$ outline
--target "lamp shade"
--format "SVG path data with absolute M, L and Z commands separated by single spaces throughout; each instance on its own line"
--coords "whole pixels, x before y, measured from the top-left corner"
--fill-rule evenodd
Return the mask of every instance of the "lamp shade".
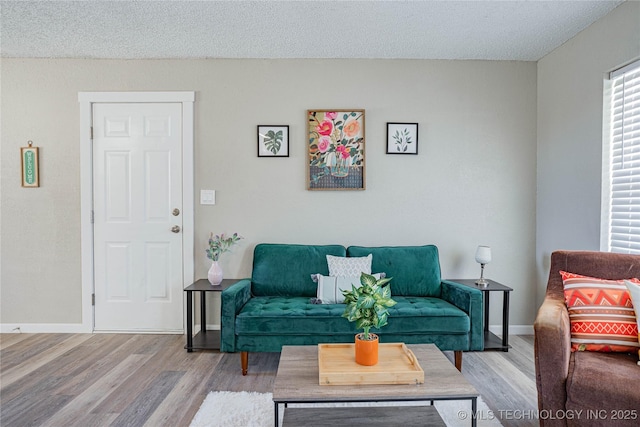
M 484 246 L 480 245 L 477 249 L 475 255 L 475 261 L 481 264 L 486 264 L 490 262 L 491 262 L 492 258 L 491 249 L 489 246 Z

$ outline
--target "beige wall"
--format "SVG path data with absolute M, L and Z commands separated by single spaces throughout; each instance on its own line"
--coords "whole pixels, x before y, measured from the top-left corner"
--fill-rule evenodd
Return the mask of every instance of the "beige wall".
M 538 62 L 538 151 L 537 242 L 538 304 L 542 301 L 549 273 L 549 260 L 551 252 L 561 249 L 574 250 L 600 250 L 600 227 L 602 156 L 603 86 L 606 73 L 640 56 L 640 2 L 626 2 L 597 22 Z
M 480 273 L 473 254 L 478 243 L 493 247 L 494 261 L 486 267 L 487 276 L 512 287 L 511 324 L 531 325 L 534 316 L 535 276 L 536 118 L 536 63 L 528 62 L 384 60 L 36 60 L 4 59 L 2 63 L 2 231 L 2 324 L 81 323 L 79 112 L 77 97 L 79 91 L 196 91 L 196 134 L 195 189 L 216 189 L 216 206 L 195 206 L 196 277 L 205 277 L 208 265 L 204 252 L 208 232 L 240 232 L 246 239 L 222 260 L 226 277 L 250 276 L 253 247 L 259 242 L 326 243 L 369 245 L 438 245 L 444 278 L 474 278 Z M 366 110 L 367 191 L 310 192 L 305 189 L 305 110 L 312 108 L 362 108 Z M 256 153 L 256 128 L 257 124 L 285 124 L 290 126 L 290 158 L 257 158 Z M 385 155 L 387 121 L 419 122 L 419 156 Z M 30 139 L 41 148 L 41 189 L 21 189 L 19 181 L 18 149 Z M 491 323 L 499 323 L 500 306 L 494 306 Z

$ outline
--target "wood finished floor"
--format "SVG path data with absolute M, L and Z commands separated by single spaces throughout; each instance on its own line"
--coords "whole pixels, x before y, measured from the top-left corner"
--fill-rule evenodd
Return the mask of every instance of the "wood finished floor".
M 38 426 L 188 426 L 209 391 L 271 391 L 279 360 L 279 353 L 250 353 L 249 375 L 243 377 L 240 373 L 239 355 L 207 351 L 186 352 L 183 348 L 186 339 L 181 335 L 76 334 L 0 334 L 0 427 Z M 463 355 L 463 374 L 478 390 L 489 407 L 505 426 L 536 426 L 538 422 L 518 411 L 535 411 L 537 407 L 532 336 L 510 336 L 510 352 L 470 352 Z M 453 361 L 453 353 L 444 353 Z

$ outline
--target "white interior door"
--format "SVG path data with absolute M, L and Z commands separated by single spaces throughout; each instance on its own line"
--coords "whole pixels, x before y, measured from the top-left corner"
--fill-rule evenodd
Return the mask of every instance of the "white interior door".
M 183 327 L 182 184 L 182 105 L 178 103 L 95 103 L 93 107 L 93 184 L 94 206 L 94 290 L 95 294 L 94 327 L 95 331 L 166 332 L 183 332 Z

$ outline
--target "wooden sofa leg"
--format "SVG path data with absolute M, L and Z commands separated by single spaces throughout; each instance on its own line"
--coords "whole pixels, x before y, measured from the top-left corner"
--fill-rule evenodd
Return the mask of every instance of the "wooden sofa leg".
M 463 352 L 461 351 L 454 351 L 455 365 L 455 366 L 461 373 L 462 367 L 462 356 Z
M 244 351 L 240 353 L 241 359 L 242 375 L 245 376 L 247 375 L 248 369 L 248 352 Z

